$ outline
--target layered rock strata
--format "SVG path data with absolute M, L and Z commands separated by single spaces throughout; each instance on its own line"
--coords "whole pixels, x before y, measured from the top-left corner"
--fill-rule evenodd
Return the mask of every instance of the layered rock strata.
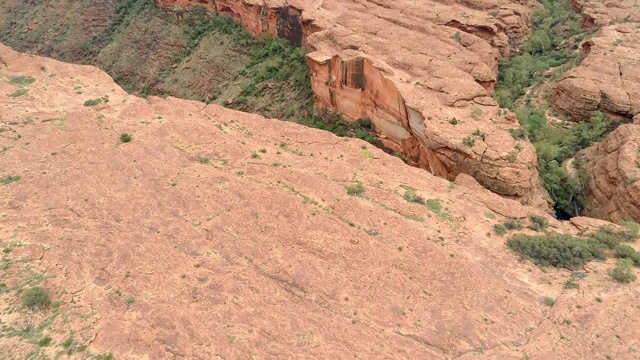
M 585 206 L 585 215 L 615 222 L 626 220 L 640 221 L 640 168 L 640 125 L 632 124 L 627 124 L 619 127 L 607 136 L 605 140 L 579 152 L 577 157 L 587 178 L 587 185 L 586 194 L 589 200 Z
M 317 107 L 335 110 L 351 119 L 369 118 L 373 124 L 378 138 L 389 148 L 402 154 L 412 163 L 450 180 L 462 173 L 470 174 L 484 186 L 500 194 L 530 200 L 540 192 L 535 151 L 529 143 L 515 140 L 509 135 L 508 129 L 519 127 L 515 118 L 502 112 L 490 96 L 496 79 L 498 57 L 509 53 L 509 43 L 521 42 L 529 30 L 529 7 L 505 1 L 490 3 L 454 3 L 446 5 L 430 1 L 317 1 L 183 1 L 157 0 L 170 11 L 200 5 L 233 18 L 255 35 L 266 33 L 286 39 L 295 45 L 306 46 L 310 51 L 307 58 L 312 75 L 312 86 Z
M 580 45 L 584 60 L 576 67 L 568 71 L 554 89 L 553 103 L 556 109 L 565 114 L 573 121 L 587 120 L 593 111 L 599 110 L 614 118 L 629 120 L 640 112 L 640 27 L 640 7 L 636 1 L 628 0 L 604 3 L 603 1 L 574 1 L 574 8 L 583 14 L 583 27 L 588 31 L 596 31 L 595 35 Z

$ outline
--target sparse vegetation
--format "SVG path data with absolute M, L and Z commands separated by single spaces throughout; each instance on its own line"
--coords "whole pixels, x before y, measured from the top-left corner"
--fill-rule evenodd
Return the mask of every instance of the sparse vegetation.
M 22 178 L 21 177 L 16 175 L 16 176 L 9 175 L 3 178 L 0 178 L 0 185 L 7 185 L 14 182 L 18 181 Z
M 455 34 L 450 37 L 450 38 L 455 40 L 456 42 L 460 43 L 461 39 L 461 32 L 459 31 L 458 30 Z
M 547 229 L 549 225 L 549 223 L 548 219 L 543 216 L 533 214 L 529 216 L 529 218 L 531 222 L 530 228 L 535 231 L 543 231 Z
M 505 226 L 501 224 L 495 224 L 493 227 L 493 231 L 498 235 L 502 236 L 506 234 L 507 232 L 507 230 Z
M 636 276 L 633 272 L 633 261 L 630 259 L 625 258 L 621 259 L 618 259 L 615 268 L 610 272 L 610 276 L 615 280 L 621 283 L 628 283 L 632 282 L 636 280 Z
M 482 114 L 483 112 L 481 108 L 473 106 L 471 111 L 471 115 L 474 119 L 478 119 Z
M 120 137 L 120 141 L 124 143 L 127 143 L 132 141 L 132 136 L 130 134 L 126 133 L 121 133 Z
M 30 76 L 9 76 L 9 84 L 20 87 L 28 86 L 36 81 L 36 79 Z
M 555 304 L 555 299 L 550 297 L 544 297 L 543 301 L 544 305 L 551 307 Z
M 418 195 L 417 194 L 416 190 L 408 186 L 401 186 L 405 189 L 405 193 L 403 197 L 406 201 L 414 203 L 423 204 L 424 206 L 425 202 L 425 199 Z
M 439 214 L 442 210 L 442 205 L 440 200 L 438 199 L 427 199 L 425 205 L 429 210 L 437 214 Z
M 365 189 L 363 183 L 359 181 L 357 181 L 347 186 L 346 185 L 346 189 L 348 194 L 353 196 L 357 196 L 362 195 L 365 191 Z
M 468 147 L 472 147 L 475 146 L 475 138 L 468 136 L 470 137 L 465 137 L 463 140 L 463 144 Z
M 520 220 L 512 219 L 507 219 L 506 221 L 505 219 L 504 225 L 507 230 L 521 230 L 522 228 L 522 223 Z
M 36 286 L 23 291 L 22 296 L 22 302 L 25 307 L 32 309 L 42 309 L 48 307 L 51 303 L 51 299 L 49 294 L 43 287 Z
M 10 97 L 14 98 L 22 96 L 27 94 L 28 92 L 28 90 L 26 89 L 19 89 L 13 93 L 9 94 Z
M 38 346 L 43 347 L 49 346 L 51 344 L 52 340 L 52 338 L 51 337 L 47 335 L 38 341 Z
M 86 100 L 83 104 L 83 106 L 88 107 L 95 106 L 103 102 L 104 101 L 100 98 L 95 98 L 97 99 L 92 99 Z

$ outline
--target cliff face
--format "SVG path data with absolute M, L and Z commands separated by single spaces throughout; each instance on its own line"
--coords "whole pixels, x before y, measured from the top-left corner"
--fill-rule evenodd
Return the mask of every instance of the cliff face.
M 640 168 L 640 124 L 627 124 L 619 127 L 607 136 L 605 140 L 578 153 L 577 158 L 580 162 L 587 177 L 587 189 L 586 194 L 589 200 L 585 206 L 585 215 L 615 222 L 626 220 L 640 221 Z
M 640 28 L 640 8 L 635 0 L 623 0 L 612 2 L 604 2 L 588 0 L 574 0 L 573 7 L 583 15 L 583 29 L 598 31 L 593 37 L 580 45 L 585 58 L 578 66 L 568 71 L 555 88 L 553 98 L 554 106 L 574 121 L 581 121 L 587 119 L 592 111 L 599 110 L 618 118 L 630 119 L 640 112 Z
M 410 162 L 450 180 L 462 173 L 472 175 L 484 186 L 500 194 L 530 200 L 539 195 L 539 188 L 535 151 L 529 143 L 515 140 L 508 134 L 508 128 L 517 128 L 518 124 L 512 116 L 499 115 L 499 108 L 490 95 L 496 80 L 497 60 L 500 54 L 508 56 L 509 42 L 518 43 L 528 34 L 530 21 L 528 7 L 504 1 L 454 3 L 447 5 L 429 1 L 411 2 L 325 1 L 318 5 L 302 1 L 224 1 L 210 2 L 158 0 L 159 4 L 168 8 L 202 5 L 234 18 L 255 35 L 269 33 L 310 49 L 307 59 L 312 75 L 312 86 L 317 106 L 335 110 L 352 119 L 369 118 L 374 125 L 377 135 L 386 146 L 403 154 Z

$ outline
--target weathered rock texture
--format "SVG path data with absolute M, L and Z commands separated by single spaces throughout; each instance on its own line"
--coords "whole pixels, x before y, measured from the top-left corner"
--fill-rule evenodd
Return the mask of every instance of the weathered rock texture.
M 640 181 L 640 160 L 639 156 L 640 148 L 640 126 L 633 124 L 627 124 L 619 127 L 614 131 L 603 141 L 578 153 L 577 157 L 580 161 L 588 179 L 587 195 L 589 200 L 585 209 L 585 215 L 615 222 L 623 220 L 631 220 L 640 221 Z
M 639 307 L 640 287 L 613 284 L 605 273 L 612 264 L 596 263 L 578 291 L 563 289 L 569 273 L 552 269 L 544 271 L 520 260 L 504 246 L 504 238 L 484 236 L 505 216 L 524 217 L 537 211 L 478 187 L 470 177 L 460 176 L 460 185 L 454 186 L 358 140 L 340 138 L 323 131 L 191 101 L 130 96 L 99 69 L 18 54 L 0 44 L 0 178 L 21 176 L 18 181 L 0 185 L 1 319 L 0 353 L 16 359 L 53 357 L 70 351 L 74 359 L 111 351 L 115 359 L 372 358 L 446 359 L 599 358 L 634 359 L 640 346 Z M 37 284 L 47 289 L 59 306 L 31 313 L 20 306 L 19 290 Z M 439 214 L 403 199 L 403 185 L 413 187 L 424 199 L 438 199 L 443 207 Z M 344 186 L 360 180 L 365 188 L 363 196 L 349 196 Z M 45 335 L 54 338 L 50 346 L 41 347 L 35 344 Z M 96 106 L 82 106 L 87 99 L 109 99 Z M 543 305 L 545 295 L 557 299 L 554 308 Z M 130 143 L 119 141 L 123 131 L 133 135 Z M 560 230 L 566 223 L 550 222 Z M 62 344 L 70 337 L 74 340 L 65 348 Z
M 452 180 L 460 173 L 471 174 L 484 186 L 500 194 L 530 200 L 540 194 L 535 151 L 529 143 L 516 141 L 508 134 L 508 129 L 519 127 L 514 117 L 497 116 L 498 106 L 490 96 L 496 80 L 497 60 L 500 54 L 508 56 L 509 42 L 518 43 L 529 33 L 529 7 L 505 1 L 442 4 L 430 1 L 273 1 L 229 0 L 212 2 L 157 0 L 160 5 L 173 9 L 201 5 L 232 17 L 255 35 L 266 33 L 286 39 L 296 45 L 303 45 L 310 49 L 307 59 L 312 73 L 312 87 L 318 107 L 333 109 L 351 119 L 370 118 L 378 135 L 386 146 L 405 155 L 409 161 L 440 176 Z M 475 142 L 475 146 L 464 146 L 464 137 Z M 459 121 L 456 125 L 450 123 L 454 116 Z
M 614 117 L 630 119 L 640 112 L 640 27 L 640 8 L 635 1 L 619 1 L 603 3 L 596 1 L 576 1 L 574 6 L 583 13 L 585 30 L 593 30 L 603 26 L 595 35 L 581 45 L 582 52 L 585 57 L 581 64 L 567 72 L 554 90 L 553 101 L 556 109 L 568 115 L 571 120 L 580 121 L 588 119 L 592 111 L 600 110 Z

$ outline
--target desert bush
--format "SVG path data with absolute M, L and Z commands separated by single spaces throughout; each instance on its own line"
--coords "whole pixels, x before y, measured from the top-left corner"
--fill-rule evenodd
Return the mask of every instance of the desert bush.
M 95 98 L 97 99 L 92 99 L 86 100 L 83 104 L 83 106 L 89 107 L 98 105 L 98 104 L 102 103 L 103 100 L 100 98 Z
M 586 239 L 587 240 L 579 239 L 567 234 L 548 233 L 550 234 L 531 236 L 523 234 L 514 234 L 507 242 L 507 246 L 518 253 L 525 258 L 529 259 L 534 263 L 541 266 L 552 266 L 573 269 L 579 268 L 589 261 L 596 259 L 602 260 L 606 258 L 604 246 L 592 240 Z
M 403 197 L 406 201 L 414 203 L 423 204 L 425 204 L 425 202 L 424 198 L 423 198 L 417 194 L 416 190 L 408 186 L 403 188 L 405 188 L 405 193 Z
M 439 214 L 442 210 L 442 205 L 440 200 L 438 199 L 427 199 L 425 205 L 429 210 L 437 214 Z
M 604 226 L 600 227 L 597 231 L 588 234 L 589 238 L 599 243 L 604 245 L 610 249 L 614 249 L 618 247 L 622 242 L 632 242 L 636 240 L 635 235 L 631 231 L 627 230 L 616 230 L 613 226 Z
M 493 227 L 493 231 L 498 235 L 502 236 L 506 234 L 507 232 L 507 230 L 505 226 L 501 224 L 495 224 Z
M 346 188 L 348 194 L 354 196 L 358 196 L 364 193 L 365 189 L 363 183 L 359 181 L 357 181 L 350 185 L 347 185 Z
M 615 280 L 621 283 L 628 283 L 632 282 L 636 280 L 636 276 L 633 272 L 633 261 L 630 259 L 618 259 L 616 265 L 616 267 L 610 271 L 610 276 Z
M 132 141 L 132 136 L 130 134 L 126 133 L 121 133 L 120 137 L 120 141 L 124 143 L 126 143 Z
M 504 225 L 507 230 L 521 230 L 522 228 L 522 222 L 519 220 L 511 219 L 507 219 L 506 221 L 505 219 Z
M 42 287 L 36 286 L 23 291 L 22 296 L 22 302 L 25 307 L 32 309 L 40 309 L 45 308 L 51 304 L 51 300 L 50 296 L 46 290 Z
M 530 228 L 535 231 L 543 231 L 547 229 L 549 225 L 549 223 L 548 219 L 543 216 L 533 214 L 529 216 L 529 218 L 531 222 Z

